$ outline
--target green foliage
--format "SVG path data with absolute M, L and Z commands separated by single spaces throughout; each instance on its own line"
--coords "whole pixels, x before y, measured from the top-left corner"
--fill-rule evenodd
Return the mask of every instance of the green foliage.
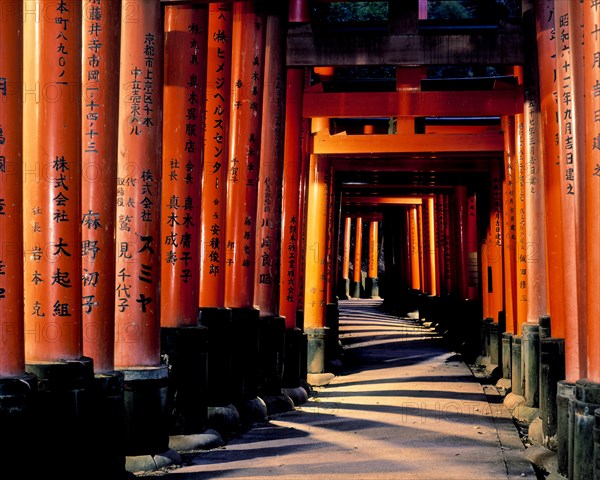
M 324 22 L 354 22 L 377 21 L 386 21 L 388 18 L 388 1 L 383 2 L 340 2 L 316 5 L 313 15 L 317 18 Z

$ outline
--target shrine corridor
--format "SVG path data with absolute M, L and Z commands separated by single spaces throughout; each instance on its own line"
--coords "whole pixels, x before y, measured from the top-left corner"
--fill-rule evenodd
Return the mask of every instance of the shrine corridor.
M 164 472 L 145 473 L 138 476 L 179 480 L 277 478 L 286 479 L 357 479 L 482 480 L 536 477 L 534 470 L 523 454 L 525 448 L 496 388 L 481 383 L 457 354 L 447 349 L 441 336 L 416 319 L 391 315 L 381 310 L 381 301 L 367 300 L 340 300 L 340 340 L 343 347 L 341 372 L 326 386 L 314 388 L 308 402 L 292 411 L 278 415 L 227 441 L 225 446 L 211 450 L 182 453 L 183 464 Z

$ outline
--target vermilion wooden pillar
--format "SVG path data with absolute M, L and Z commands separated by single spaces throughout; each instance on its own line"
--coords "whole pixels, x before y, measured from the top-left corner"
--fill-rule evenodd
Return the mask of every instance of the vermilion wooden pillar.
M 446 293 L 454 293 L 457 284 L 455 279 L 456 277 L 456 267 L 453 262 L 455 247 L 452 242 L 453 240 L 451 227 L 452 215 L 450 208 L 450 194 L 443 194 L 443 207 L 444 229 L 443 235 L 444 247 L 444 254 L 443 258 L 444 268 Z
M 266 45 L 269 45 L 265 60 L 264 99 L 263 106 L 262 144 L 260 158 L 256 242 L 256 259 L 254 304 L 260 307 L 261 316 L 278 314 L 279 294 L 279 265 L 281 230 L 281 200 L 282 186 L 285 94 L 285 72 L 283 67 L 281 19 L 276 15 L 269 15 L 266 24 Z
M 465 186 L 457 186 L 454 192 L 455 203 L 453 212 L 454 214 L 452 223 L 455 230 L 453 252 L 453 256 L 454 265 L 456 265 L 454 278 L 456 279 L 456 283 L 455 288 L 461 299 L 468 299 L 468 276 L 469 272 L 468 239 L 468 201 L 467 190 Z
M 490 200 L 489 233 L 487 243 L 487 268 L 488 272 L 483 272 L 483 277 L 488 276 L 490 281 L 487 286 L 488 296 L 488 307 L 490 316 L 498 323 L 499 317 L 499 312 L 504 311 L 503 258 L 503 253 L 502 196 L 502 181 L 501 164 L 495 161 L 491 166 L 491 185 Z
M 81 294 L 80 216 L 81 182 L 81 2 L 69 1 L 63 6 L 51 1 L 29 2 L 25 8 L 38 8 L 46 14 L 36 21 L 36 15 L 26 15 L 24 27 L 24 79 L 25 83 L 24 108 L 24 179 L 24 201 L 23 205 L 24 235 L 26 251 L 24 300 L 25 304 L 26 355 L 27 363 L 77 360 L 82 357 Z
M 502 186 L 503 206 L 502 214 L 503 232 L 503 255 L 504 277 L 504 300 L 506 320 L 506 332 L 514 335 L 517 331 L 516 294 L 517 290 L 516 271 L 516 184 L 515 125 L 513 117 L 502 117 L 502 127 L 504 135 L 504 174 Z
M 310 2 L 307 0 L 289 0 L 289 15 L 288 13 L 289 22 L 297 23 L 306 22 L 310 21 Z
M 416 205 L 409 207 L 408 213 L 409 217 L 409 234 L 410 256 L 411 282 L 413 290 L 421 290 L 422 282 L 420 256 L 419 233 L 418 210 Z
M 526 322 L 527 316 L 527 267 L 526 214 L 526 167 L 525 144 L 525 126 L 523 113 L 515 116 L 515 150 L 516 156 L 515 171 L 515 214 L 516 250 L 516 292 L 516 324 L 515 335 L 520 336 L 522 329 L 522 325 Z
M 229 157 L 229 129 L 230 109 L 232 4 L 212 3 L 209 6 L 206 84 L 206 99 L 203 166 L 201 202 L 199 307 L 204 308 L 224 307 L 225 236 L 226 174 Z
M 355 225 L 354 248 L 353 271 L 353 289 L 352 298 L 361 298 L 362 271 L 362 249 L 363 239 L 362 232 L 363 226 L 361 217 L 357 217 Z
M 583 97 L 580 81 L 583 81 L 583 69 L 576 51 L 580 32 L 577 17 L 572 15 L 573 2 L 555 2 L 557 67 L 558 107 L 559 130 L 558 134 L 561 177 L 561 196 L 563 243 L 563 293 L 565 304 L 565 345 L 566 379 L 569 383 L 586 376 L 586 339 L 584 299 L 585 281 L 585 265 L 579 259 L 583 258 L 585 237 L 585 214 L 584 210 L 585 194 L 585 146 L 582 135 L 586 132 L 582 115 L 584 110 Z
M 379 298 L 378 277 L 379 251 L 379 235 L 378 230 L 379 223 L 376 219 L 369 222 L 369 246 L 368 269 L 366 281 L 366 296 L 372 298 Z
M 121 37 L 121 61 L 119 127 L 119 156 L 117 190 L 117 216 L 118 226 L 116 232 L 117 259 L 116 266 L 117 283 L 115 300 L 117 331 L 115 350 L 115 365 L 124 368 L 138 366 L 160 366 L 159 338 L 160 326 L 159 311 L 160 259 L 160 176 L 162 128 L 162 37 L 163 25 L 159 2 L 153 1 L 136 4 L 140 14 L 137 22 L 130 22 L 123 18 Z
M 429 293 L 434 296 L 439 295 L 438 257 L 438 249 L 436 245 L 436 220 L 435 197 L 431 196 L 426 199 L 428 216 L 427 217 L 428 222 L 427 226 L 428 244 L 428 260 L 430 284 L 430 289 Z
M 279 308 L 279 313 L 286 318 L 286 329 L 292 329 L 296 327 L 296 311 L 298 307 L 298 299 L 300 259 L 299 242 L 300 210 L 300 170 L 302 159 L 301 149 L 302 129 L 302 96 L 304 77 L 304 68 L 289 68 L 287 71 L 284 146 L 281 233 L 281 261 L 280 272 L 281 278 Z
M 467 291 L 469 300 L 473 300 L 479 298 L 479 246 L 477 226 L 477 198 L 475 193 L 468 194 L 467 217 L 467 243 L 468 265 L 468 287 Z
M 330 159 L 311 154 L 310 161 L 307 212 L 305 276 L 304 313 L 304 322 L 305 330 L 308 336 L 308 347 L 307 368 L 309 374 L 315 374 L 324 373 L 326 366 L 325 362 L 326 354 L 325 350 L 327 333 L 326 322 L 326 281 L 325 276 L 326 268 L 327 238 L 327 204 L 329 197 L 328 191 L 330 170 Z
M 208 12 L 206 8 L 178 5 L 165 7 L 165 62 L 163 96 L 162 169 L 163 175 L 160 206 L 161 218 L 160 248 L 161 254 L 160 287 L 161 301 L 160 319 L 162 327 L 176 327 L 197 324 L 199 287 L 200 193 L 204 131 L 203 112 L 205 103 L 206 39 Z
M 121 0 L 111 0 L 100 4 L 90 1 L 84 2 L 83 33 L 84 55 L 82 77 L 84 99 L 82 121 L 82 240 L 82 297 L 83 319 L 83 354 L 92 358 L 95 372 L 114 372 L 115 306 L 114 302 L 115 280 L 115 249 L 114 234 L 116 225 L 117 163 L 118 88 L 119 78 Z
M 587 273 L 587 338 L 588 372 L 587 378 L 593 382 L 600 383 L 600 321 L 600 283 L 600 279 L 598 275 L 600 268 L 600 249 L 597 244 L 600 234 L 600 146 L 597 142 L 600 137 L 600 119 L 597 115 L 600 110 L 600 96 L 596 94 L 597 87 L 600 83 L 600 72 L 596 54 L 600 49 L 600 39 L 593 33 L 596 25 L 600 25 L 600 10 L 588 2 L 584 3 L 584 41 L 586 57 L 594 60 L 585 64 L 585 80 L 586 169 L 585 173 L 586 187 L 586 217 L 587 239 L 586 255 Z
M 447 253 L 446 250 L 445 222 L 444 194 L 436 194 L 435 199 L 435 207 L 436 213 L 435 217 L 436 227 L 436 251 L 438 271 L 438 291 L 440 295 L 448 293 L 448 289 L 446 267 L 446 262 L 445 258 Z
M 417 206 L 418 233 L 419 259 L 419 263 L 421 282 L 420 289 L 422 293 L 426 293 L 428 291 L 429 279 L 429 271 L 426 267 L 426 253 L 427 243 L 425 234 L 424 213 L 423 203 Z
M 264 19 L 256 13 L 256 4 L 252 1 L 235 2 L 233 10 L 232 59 L 232 87 L 230 137 L 230 155 L 227 171 L 227 202 L 225 228 L 225 306 L 232 308 L 254 308 L 254 269 L 258 180 L 261 139 L 265 29 Z
M 342 255 L 342 279 L 343 289 L 342 298 L 346 299 L 350 297 L 349 292 L 349 287 L 350 283 L 349 279 L 350 265 L 350 245 L 352 221 L 351 217 L 348 216 L 344 218 L 343 250 Z
M 546 261 L 547 289 L 547 308 L 551 318 L 552 337 L 565 338 L 565 308 L 563 292 L 563 264 L 561 192 L 563 181 L 559 160 L 558 125 L 558 99 L 556 75 L 550 75 L 546 72 L 556 72 L 555 18 L 553 1 L 536 0 L 537 59 L 540 73 L 539 80 L 543 154 L 545 203 Z
M 22 215 L 23 195 L 22 166 L 23 160 L 22 142 L 23 134 L 23 104 L 21 99 L 23 80 L 22 61 L 23 47 L 22 24 L 23 20 L 21 8 L 16 5 L 11 15 L 6 11 L 0 20 L 0 67 L 0 256 L 0 344 L 0 377 L 21 377 L 25 374 L 23 287 L 23 219 Z

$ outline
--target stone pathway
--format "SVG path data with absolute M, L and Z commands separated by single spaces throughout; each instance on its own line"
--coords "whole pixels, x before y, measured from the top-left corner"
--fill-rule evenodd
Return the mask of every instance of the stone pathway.
M 324 387 L 315 388 L 308 402 L 294 411 L 281 414 L 232 439 L 223 447 L 212 450 L 183 453 L 184 464 L 167 471 L 143 475 L 173 480 L 237 479 L 402 480 L 483 480 L 525 478 L 536 478 L 533 468 L 524 456 L 525 449 L 509 414 L 502 404 L 502 399 L 493 386 L 482 386 L 458 355 L 448 350 L 439 336 L 413 319 L 395 317 L 382 312 L 379 301 L 349 300 L 340 302 L 340 337 L 343 347 L 344 371 Z

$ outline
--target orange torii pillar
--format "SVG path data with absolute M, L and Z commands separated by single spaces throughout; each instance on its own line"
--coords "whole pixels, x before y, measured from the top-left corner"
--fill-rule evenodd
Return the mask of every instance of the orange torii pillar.
M 430 284 L 430 288 L 428 293 L 432 296 L 439 296 L 438 259 L 438 254 L 436 246 L 436 218 L 435 199 L 432 195 L 424 199 L 427 212 L 427 219 L 426 228 L 428 244 L 428 249 L 427 254 Z
M 284 368 L 282 380 L 283 391 L 298 405 L 306 401 L 306 392 L 300 385 L 302 373 L 305 369 L 303 351 L 303 333 L 297 321 L 297 312 L 299 305 L 299 293 L 300 285 L 299 272 L 301 268 L 300 239 L 300 206 L 301 190 L 300 179 L 302 156 L 302 96 L 305 72 L 303 68 L 288 68 L 286 78 L 286 103 L 284 129 L 283 173 L 281 219 L 280 280 L 278 311 L 285 319 L 286 330 L 285 335 Z
M 546 263 L 547 315 L 540 316 L 540 415 L 542 419 L 543 445 L 556 451 L 557 423 L 557 401 L 558 389 L 562 390 L 564 383 L 559 387 L 557 383 L 565 378 L 564 340 L 565 332 L 565 308 L 563 294 L 562 219 L 560 191 L 563 180 L 559 161 L 558 126 L 558 112 L 556 75 L 549 75 L 548 72 L 554 72 L 556 67 L 555 25 L 554 2 L 536 0 L 536 11 L 537 57 L 540 96 L 542 161 L 541 166 L 544 170 L 545 216 Z M 568 460 L 564 458 L 559 461 L 566 473 Z
M 227 194 L 225 228 L 225 306 L 232 309 L 232 326 L 229 340 L 232 353 L 232 370 L 230 380 L 234 404 L 238 403 L 237 407 L 247 409 L 243 414 L 265 416 L 267 411 L 259 408 L 262 404 L 257 401 L 258 375 L 258 332 L 259 310 L 254 304 L 254 288 L 256 221 L 259 164 L 261 145 L 262 106 L 266 27 L 263 14 L 257 13 L 257 4 L 253 1 L 244 1 L 233 4 L 232 55 L 230 141 L 230 155 L 227 172 Z M 257 408 L 247 408 L 252 404 Z
M 586 168 L 585 173 L 586 189 L 586 215 L 587 241 L 586 252 L 587 274 L 587 320 L 587 354 L 588 364 L 587 377 L 589 383 L 580 382 L 586 395 L 584 402 L 597 405 L 600 401 L 600 322 L 596 321 L 600 318 L 600 281 L 597 276 L 600 269 L 600 250 L 597 245 L 600 237 L 600 149 L 600 122 L 598 116 L 600 109 L 600 57 L 600 39 L 593 33 L 600 23 L 600 10 L 589 3 L 585 3 L 584 12 L 584 35 L 585 55 L 593 61 L 585 64 L 585 82 L 584 87 L 586 102 L 585 106 L 586 142 Z M 600 467 L 597 456 L 594 455 L 594 478 L 600 478 Z M 594 450 L 598 452 L 600 447 L 598 438 L 594 437 Z M 588 428 L 593 420 L 594 414 L 585 418 Z M 595 427 L 591 426 L 592 430 L 599 427 L 597 422 Z
M 262 110 L 263 121 L 261 138 L 256 235 L 254 303 L 260 308 L 259 337 L 259 372 L 261 380 L 258 387 L 258 394 L 266 402 L 268 413 L 273 413 L 279 409 L 293 409 L 293 404 L 288 396 L 281 396 L 281 381 L 284 369 L 285 319 L 278 314 L 280 277 L 279 272 L 279 262 L 281 243 L 281 203 L 282 187 L 285 96 L 285 74 L 283 53 L 282 18 L 280 12 L 273 11 L 268 13 L 266 21 L 266 43 L 269 47 L 265 54 L 264 100 Z
M 104 472 L 104 476 L 116 475 L 124 469 L 124 456 L 121 443 L 102 440 L 111 436 L 122 437 L 123 424 L 120 420 L 123 406 L 123 374 L 114 370 L 115 312 L 114 296 L 115 286 L 115 247 L 114 236 L 116 221 L 117 166 L 118 98 L 120 42 L 121 0 L 111 0 L 99 4 L 93 0 L 86 0 L 83 4 L 83 61 L 82 78 L 84 102 L 82 106 L 82 203 L 81 214 L 82 236 L 82 300 L 83 354 L 93 359 L 96 389 L 99 394 L 95 417 L 102 432 L 98 434 L 95 450 L 106 459 L 98 464 L 112 469 Z M 114 461 L 105 461 L 112 457 Z
M 455 287 L 461 301 L 468 300 L 468 294 L 469 259 L 468 252 L 468 203 L 467 188 L 464 186 L 457 186 L 454 190 L 454 212 L 453 210 L 454 242 L 452 256 L 456 267 L 453 272 L 456 283 Z
M 4 429 L 0 437 L 0 447 L 6 457 L 24 466 L 30 461 L 26 442 L 30 439 L 33 417 L 30 409 L 31 395 L 36 389 L 36 378 L 25 370 L 23 299 L 23 228 L 22 205 L 23 190 L 22 171 L 23 154 L 22 150 L 23 118 L 22 87 L 23 83 L 22 60 L 22 30 L 23 20 L 21 6 L 15 3 L 13 11 L 5 11 L 0 18 L 0 44 L 10 48 L 2 48 L 0 55 L 0 139 L 0 345 L 0 417 Z
M 468 285 L 467 290 L 468 294 L 467 298 L 470 300 L 475 300 L 479 298 L 479 260 L 478 243 L 477 212 L 477 196 L 475 192 L 468 195 L 467 212 L 467 244 L 468 266 L 468 273 L 467 277 Z
M 450 194 L 443 194 L 442 197 L 443 200 L 442 205 L 443 227 L 443 234 L 442 238 L 444 251 L 443 259 L 444 269 L 444 285 L 446 294 L 453 294 L 457 284 L 455 280 L 456 274 L 456 268 L 453 262 L 454 254 L 453 256 L 454 250 L 453 239 L 451 226 L 452 216 L 450 209 Z
M 350 299 L 350 280 L 349 276 L 350 268 L 350 255 L 351 237 L 352 219 L 349 215 L 344 218 L 343 244 L 342 253 L 341 285 L 340 291 L 342 299 Z
M 204 143 L 200 219 L 199 311 L 199 322 L 208 329 L 208 354 L 209 358 L 207 375 L 208 389 L 209 417 L 229 405 L 226 411 L 231 413 L 235 423 L 236 410 L 230 403 L 231 356 L 229 347 L 231 324 L 231 310 L 224 307 L 225 255 L 226 175 L 229 156 L 229 146 L 232 22 L 233 16 L 231 3 L 210 3 L 208 7 L 206 91 Z M 202 106 L 197 109 L 202 114 Z
M 38 404 L 40 408 L 37 439 L 44 448 L 36 452 L 36 462 L 61 476 L 74 474 L 90 463 L 93 446 L 87 436 L 91 436 L 91 389 L 94 377 L 92 358 L 82 356 L 81 286 L 81 133 L 82 5 L 79 0 L 29 1 L 23 3 L 23 83 L 24 87 L 23 122 L 23 211 L 25 254 L 24 280 L 25 346 L 26 371 L 35 375 L 45 385 Z M 69 452 L 69 463 L 64 463 L 58 449 Z
M 428 238 L 426 241 L 425 231 L 423 206 L 422 203 L 417 206 L 418 234 L 419 256 L 419 261 L 421 280 L 421 284 L 420 289 L 421 293 L 428 293 L 429 275 L 429 271 L 426 265 L 426 251 Z
M 448 241 L 446 237 L 446 214 L 444 198 L 445 198 L 445 194 L 436 194 L 435 199 L 435 206 L 436 214 L 435 218 L 436 226 L 436 244 L 438 268 L 438 288 L 439 294 L 445 296 L 449 293 L 449 289 L 446 266 L 447 246 Z
M 410 253 L 411 286 L 413 290 L 421 290 L 422 281 L 420 255 L 419 232 L 418 210 L 416 205 L 414 205 L 409 207 L 407 211 L 408 221 L 408 237 Z
M 502 249 L 504 276 L 503 282 L 504 296 L 505 331 L 502 335 L 502 372 L 503 378 L 506 382 L 506 387 L 510 387 L 512 375 L 512 356 L 513 340 L 517 332 L 516 320 L 517 316 L 516 311 L 516 213 L 515 183 L 516 179 L 515 130 L 514 117 L 503 116 L 501 120 L 504 139 L 504 174 L 502 184 L 502 222 L 503 230 Z
M 162 399 L 167 395 L 168 366 L 160 363 L 160 197 L 162 120 L 163 24 L 160 1 L 141 1 L 128 3 L 137 12 L 136 23 L 123 16 L 121 27 L 121 48 L 118 137 L 117 226 L 115 238 L 117 251 L 115 301 L 116 317 L 115 366 L 125 374 L 125 421 L 126 425 L 125 446 L 127 456 L 134 457 L 168 451 L 167 409 Z M 147 463 L 126 468 L 155 469 L 149 459 Z
M 307 366 L 308 382 L 313 385 L 320 385 L 324 380 L 329 382 L 331 374 L 326 373 L 329 352 L 326 351 L 328 328 L 326 324 L 326 280 L 327 226 L 327 204 L 329 197 L 329 177 L 331 169 L 330 160 L 324 157 L 311 154 L 310 159 L 307 212 L 304 311 L 304 326 L 308 338 L 307 353 Z
M 355 225 L 354 248 L 353 271 L 352 298 L 360 298 L 362 289 L 362 247 L 363 239 L 362 232 L 363 226 L 361 217 L 357 217 Z
M 379 223 L 376 219 L 369 222 L 369 251 L 367 276 L 365 282 L 365 295 L 369 298 L 379 298 L 378 274 L 379 254 L 379 238 L 378 229 Z
M 167 407 L 172 414 L 169 418 L 169 435 L 178 437 L 177 450 L 191 449 L 197 446 L 192 435 L 204 431 L 207 424 L 206 372 L 207 366 L 207 328 L 198 324 L 200 209 L 200 192 L 204 130 L 205 80 L 208 11 L 206 7 L 190 5 L 166 5 L 164 11 L 164 84 L 163 89 L 162 176 L 160 210 L 161 214 L 160 249 L 161 253 L 160 290 L 161 354 L 169 368 Z

